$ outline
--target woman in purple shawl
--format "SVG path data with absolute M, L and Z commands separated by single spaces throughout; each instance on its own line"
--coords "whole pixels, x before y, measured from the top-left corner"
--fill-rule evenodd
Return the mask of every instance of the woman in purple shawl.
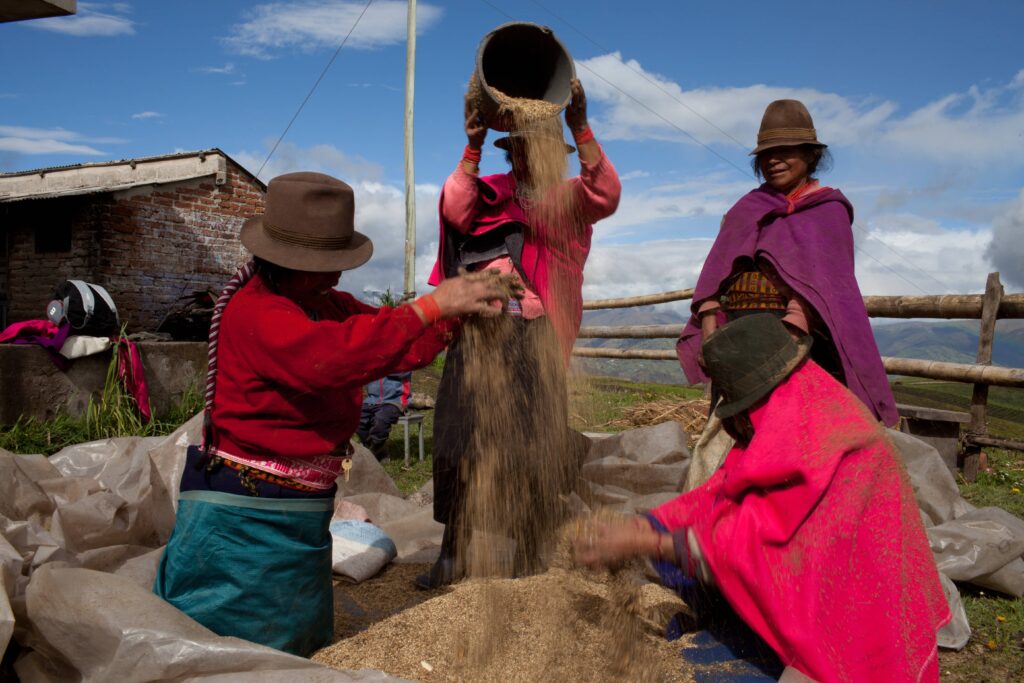
M 694 293 L 691 318 L 677 342 L 677 354 L 690 383 L 707 382 L 700 355 L 700 343 L 719 326 L 746 314 L 771 312 L 781 318 L 796 336 L 813 335 L 812 358 L 856 394 L 885 425 L 893 426 L 899 418 L 854 272 L 853 207 L 840 191 L 820 185 L 813 176 L 823 160 L 829 160 L 825 145 L 818 141 L 811 117 L 804 104 L 795 100 L 777 100 L 767 107 L 760 128 L 753 166 L 756 174 L 766 182 L 740 199 L 725 215 L 717 238 L 705 262 Z

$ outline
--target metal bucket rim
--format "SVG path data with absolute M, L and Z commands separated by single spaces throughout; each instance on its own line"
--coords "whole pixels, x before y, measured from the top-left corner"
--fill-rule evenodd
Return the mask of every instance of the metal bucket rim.
M 495 34 L 511 27 L 525 27 L 537 29 L 549 36 L 566 56 L 568 60 L 571 79 L 576 77 L 574 58 L 565 45 L 550 27 L 532 22 L 518 21 L 511 21 L 498 26 L 486 34 L 481 40 L 478 46 L 475 61 L 475 71 L 480 87 L 491 99 L 496 100 L 493 89 L 484 78 L 482 65 L 484 48 Z M 563 101 L 553 103 L 565 108 L 571 100 L 571 91 Z

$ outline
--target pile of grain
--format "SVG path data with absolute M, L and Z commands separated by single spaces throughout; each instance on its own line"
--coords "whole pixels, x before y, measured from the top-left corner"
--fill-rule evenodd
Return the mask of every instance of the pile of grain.
M 369 629 L 320 651 L 312 659 L 335 668 L 375 668 L 396 676 L 422 681 L 580 681 L 692 681 L 679 654 L 679 644 L 665 641 L 661 633 L 668 617 L 684 608 L 680 600 L 668 590 L 652 583 L 638 584 L 636 574 L 627 571 L 610 577 L 554 568 L 545 573 L 524 579 L 460 582 L 448 592 L 372 625 Z M 490 613 L 496 619 L 500 638 L 488 652 L 474 651 L 476 644 L 466 635 L 480 629 Z M 492 614 L 493 604 L 500 604 L 500 614 Z
M 684 401 L 672 399 L 643 403 L 628 408 L 624 416 L 607 424 L 611 427 L 629 429 L 659 424 L 671 420 L 678 422 L 687 433 L 689 447 L 693 447 L 703 430 L 708 418 L 709 401 L 704 399 Z

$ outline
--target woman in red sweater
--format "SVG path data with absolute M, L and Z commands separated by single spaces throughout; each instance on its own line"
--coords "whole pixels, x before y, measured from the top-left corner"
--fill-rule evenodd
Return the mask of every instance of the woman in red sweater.
M 372 256 L 372 241 L 354 229 L 354 195 L 347 183 L 319 173 L 293 173 L 274 178 L 268 185 L 265 214 L 246 221 L 240 240 L 255 256 L 229 282 L 217 303 L 211 324 L 209 369 L 203 445 L 190 447 L 182 479 L 176 526 L 160 564 L 154 591 L 218 634 L 236 636 L 304 656 L 331 642 L 333 623 L 330 520 L 338 475 L 351 468 L 351 438 L 359 423 L 362 386 L 373 378 L 425 366 L 445 347 L 460 315 L 501 313 L 490 304 L 508 299 L 501 282 L 494 277 L 452 278 L 410 304 L 377 310 L 334 288 L 342 272 L 362 265 Z

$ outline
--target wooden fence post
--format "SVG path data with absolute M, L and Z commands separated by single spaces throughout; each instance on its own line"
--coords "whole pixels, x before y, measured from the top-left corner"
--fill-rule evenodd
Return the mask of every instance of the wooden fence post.
M 979 343 L 976 363 L 980 365 L 991 365 L 996 321 L 1003 292 L 998 271 L 988 275 L 983 303 L 979 335 Z M 985 384 L 975 384 L 973 388 L 969 435 L 983 436 L 987 434 L 987 402 L 989 387 Z M 977 476 L 980 460 L 980 447 L 965 440 L 963 452 L 963 473 L 966 481 L 973 482 Z

